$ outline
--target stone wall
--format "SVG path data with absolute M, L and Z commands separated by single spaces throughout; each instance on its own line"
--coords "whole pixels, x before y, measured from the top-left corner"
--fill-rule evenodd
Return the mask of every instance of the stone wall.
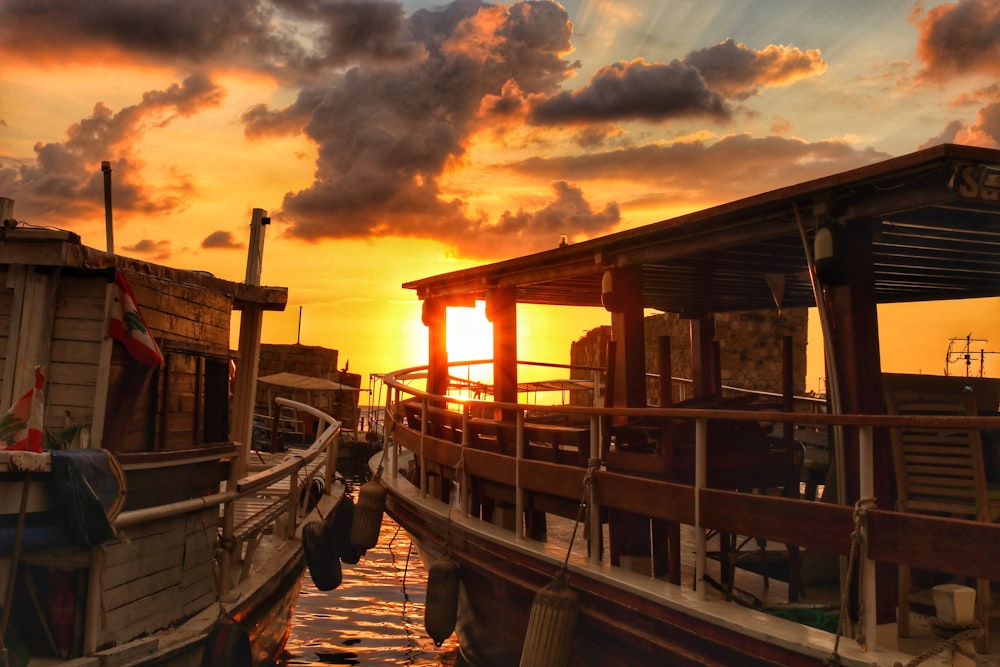
M 258 377 L 286 372 L 340 382 L 340 372 L 337 367 L 339 351 L 335 349 L 295 344 L 261 344 Z
M 316 346 L 311 346 L 296 344 L 261 344 L 258 378 L 283 372 L 325 379 L 355 388 L 361 388 L 361 375 L 337 369 L 339 350 Z M 358 413 L 359 391 L 337 391 L 334 397 L 334 403 L 329 414 L 341 420 L 345 429 L 357 429 Z M 256 400 L 258 405 L 266 404 L 268 399 L 266 390 L 258 384 Z M 289 394 L 287 398 L 302 400 Z M 326 409 L 327 405 L 319 405 L 320 409 Z
M 805 394 L 808 309 L 785 309 L 780 314 L 773 311 L 754 311 L 715 314 L 715 339 L 720 342 L 722 383 L 728 386 L 780 393 L 782 389 L 782 337 L 788 335 L 793 337 L 793 384 L 796 395 Z M 691 351 L 689 321 L 672 314 L 659 314 L 645 318 L 646 372 L 655 373 L 659 363 L 659 337 L 670 336 L 672 373 L 674 377 L 691 378 Z M 571 365 L 606 368 L 606 346 L 611 336 L 611 326 L 602 326 L 590 331 L 571 345 Z M 657 383 L 650 381 L 646 390 L 649 404 L 659 404 Z M 674 401 L 683 399 L 682 389 L 674 383 Z M 585 378 L 588 374 L 576 372 L 573 377 Z

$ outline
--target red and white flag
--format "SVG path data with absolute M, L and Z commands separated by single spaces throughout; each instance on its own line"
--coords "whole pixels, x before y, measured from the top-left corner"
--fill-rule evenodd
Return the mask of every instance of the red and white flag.
M 43 452 L 43 419 L 44 405 L 43 390 L 45 378 L 37 365 L 35 371 L 36 378 L 34 386 L 21 396 L 0 419 L 0 449 L 23 450 L 34 452 Z
M 122 271 L 118 271 L 115 278 L 117 294 L 111 307 L 108 335 L 122 342 L 132 357 L 142 363 L 152 366 L 161 366 L 165 361 L 157 344 L 148 329 L 131 290 Z

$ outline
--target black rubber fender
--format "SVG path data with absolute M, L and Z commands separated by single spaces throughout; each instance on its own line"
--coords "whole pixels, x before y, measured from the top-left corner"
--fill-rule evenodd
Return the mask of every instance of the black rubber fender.
M 335 589 L 342 584 L 342 570 L 339 558 L 332 557 L 324 536 L 324 523 L 320 521 L 312 521 L 303 526 L 302 541 L 307 565 L 314 584 L 318 590 L 327 591 Z
M 335 510 L 328 515 L 324 524 L 325 531 L 324 536 L 332 556 L 339 559 L 345 563 L 352 564 L 358 563 L 364 551 L 354 546 L 350 540 L 351 530 L 354 519 L 355 507 L 353 499 L 345 493 Z

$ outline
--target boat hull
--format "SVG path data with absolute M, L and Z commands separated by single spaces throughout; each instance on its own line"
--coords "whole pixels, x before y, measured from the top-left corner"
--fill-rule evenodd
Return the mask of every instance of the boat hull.
M 830 656 L 833 635 L 720 600 L 698 601 L 693 591 L 605 566 L 576 562 L 570 561 L 569 583 L 578 597 L 580 610 L 569 664 L 630 667 L 635 665 L 708 666 L 754 665 L 819 667 Z M 553 547 L 527 540 L 515 541 L 509 531 L 460 516 L 460 512 L 422 494 L 401 476 L 383 481 L 387 488 L 387 513 L 405 529 L 428 565 L 443 554 L 445 544 L 460 568 L 461 588 L 456 632 L 464 659 L 476 667 L 498 667 L 518 664 L 535 593 L 553 580 L 564 560 Z M 897 654 L 880 656 L 841 646 L 841 664 L 891 664 Z

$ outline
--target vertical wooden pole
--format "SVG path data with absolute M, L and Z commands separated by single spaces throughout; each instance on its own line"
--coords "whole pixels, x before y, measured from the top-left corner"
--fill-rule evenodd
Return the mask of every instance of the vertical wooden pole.
M 716 356 L 713 345 L 713 341 L 715 334 L 715 324 L 714 315 L 710 313 L 702 317 L 690 320 L 691 356 L 693 388 L 693 397 L 700 397 L 712 396 L 715 391 L 715 378 L 717 374 L 715 367 Z
M 493 323 L 493 333 L 494 397 L 497 402 L 510 403 L 517 403 L 517 338 L 516 331 L 517 323 L 515 294 L 513 288 L 491 289 L 487 296 L 486 318 Z M 494 417 L 506 421 L 514 419 L 513 411 L 508 411 Z
M 111 183 L 112 185 L 110 161 L 102 161 L 101 166 L 103 174 L 105 205 L 106 231 L 106 249 L 108 253 L 114 253 L 113 226 L 112 199 Z
M 435 299 L 429 299 L 423 302 L 422 320 L 424 325 L 428 327 L 428 368 L 427 391 L 432 394 L 443 395 L 447 392 L 448 382 L 447 321 L 447 307 L 442 301 Z
M 259 308 L 247 308 L 241 314 L 239 341 L 239 357 L 235 382 L 233 405 L 233 418 L 229 437 L 235 441 L 242 443 L 237 458 L 231 462 L 227 490 L 234 490 L 237 482 L 245 473 L 251 445 L 255 393 L 258 369 L 262 312 Z M 247 264 L 246 283 L 259 286 L 262 268 L 265 216 L 265 210 L 256 208 L 252 210 L 250 245 Z M 224 551 L 221 560 L 219 582 L 222 595 L 231 588 L 231 570 L 234 552 L 241 550 L 241 545 L 232 545 L 235 520 L 235 502 L 226 503 L 223 518 L 223 528 L 222 543 L 231 546 Z
M 258 369 L 262 320 L 262 309 L 256 308 L 244 308 L 241 315 L 239 339 L 239 357 L 235 381 L 231 437 L 234 441 L 242 443 L 237 471 L 239 478 L 245 473 L 247 459 L 252 440 L 253 411 Z M 260 285 L 266 220 L 264 209 L 255 208 L 252 213 L 250 241 L 245 282 L 249 285 Z
M 0 197 L 0 224 L 4 224 L 8 220 L 13 220 L 13 214 L 14 200 L 6 197 Z

